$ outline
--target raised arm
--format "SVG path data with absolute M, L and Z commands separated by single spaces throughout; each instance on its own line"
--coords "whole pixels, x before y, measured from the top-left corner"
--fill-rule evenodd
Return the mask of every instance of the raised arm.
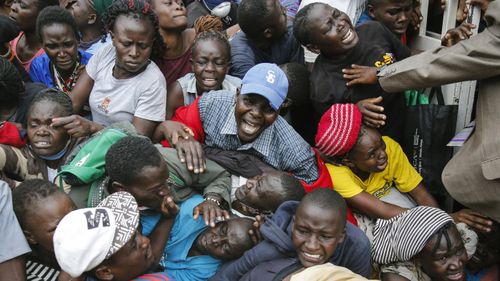
M 375 218 L 389 219 L 407 210 L 407 209 L 399 207 L 399 206 L 384 202 L 380 200 L 374 196 L 364 191 L 350 198 L 346 198 L 346 202 L 360 212 L 370 217 Z

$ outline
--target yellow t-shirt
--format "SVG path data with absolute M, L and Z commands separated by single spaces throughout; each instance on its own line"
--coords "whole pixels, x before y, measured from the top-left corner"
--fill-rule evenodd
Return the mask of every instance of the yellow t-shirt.
M 400 192 L 409 192 L 415 188 L 422 180 L 422 178 L 410 163 L 399 144 L 387 136 L 383 136 L 382 138 L 386 145 L 386 152 L 388 156 L 388 164 L 384 171 L 377 173 L 371 173 L 368 179 L 363 181 L 357 176 L 346 166 L 338 166 L 330 164 L 326 164 L 328 170 L 330 174 L 334 188 L 338 192 L 345 198 L 350 198 L 364 191 L 365 191 L 379 198 L 383 197 L 394 185 Z

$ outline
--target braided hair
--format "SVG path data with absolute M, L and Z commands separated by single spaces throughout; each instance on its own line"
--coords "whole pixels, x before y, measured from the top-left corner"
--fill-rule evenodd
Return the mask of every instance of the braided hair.
M 108 31 L 112 31 L 114 27 L 117 18 L 121 15 L 129 15 L 136 19 L 146 19 L 150 21 L 153 27 L 153 47 L 151 55 L 151 60 L 161 59 L 166 49 L 163 39 L 159 32 L 158 19 L 154 12 L 153 12 L 151 4 L 149 0 L 115 0 L 112 5 L 108 9 L 104 17 L 105 26 Z
M 199 42 L 206 41 L 216 41 L 222 44 L 222 45 L 227 53 L 229 59 L 231 58 L 229 57 L 231 53 L 230 48 L 231 48 L 229 42 L 224 34 L 220 32 L 213 30 L 208 30 L 202 32 L 198 34 L 197 35 L 194 41 L 191 49 L 192 53 L 193 54 L 199 43 Z
M 73 110 L 71 98 L 67 94 L 57 89 L 53 88 L 49 88 L 43 90 L 35 96 L 30 104 L 28 111 L 27 111 L 29 115 L 34 105 L 41 102 L 46 101 L 54 103 L 60 105 L 63 111 L 63 116 L 68 116 L 73 114 Z
M 196 34 L 200 34 L 202 32 L 212 30 L 220 32 L 224 31 L 223 30 L 223 23 L 222 21 L 219 17 L 211 15 L 206 15 L 200 17 L 196 19 L 194 23 L 194 27 Z

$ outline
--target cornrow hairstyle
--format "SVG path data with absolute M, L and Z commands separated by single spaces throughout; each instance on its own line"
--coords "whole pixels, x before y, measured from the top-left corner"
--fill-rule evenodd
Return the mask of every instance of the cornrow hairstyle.
M 59 6 L 59 0 L 40 0 L 36 1 L 36 6 L 40 12 L 41 11 L 46 7 L 51 6 Z
M 112 182 L 112 181 L 116 181 L 122 184 L 127 185 L 134 183 L 137 177 L 141 173 L 143 168 L 148 166 L 159 167 L 162 160 L 162 156 L 155 146 L 151 143 L 149 139 L 143 137 L 129 136 L 121 139 L 112 145 L 106 154 L 105 159 L 106 170 Z
M 211 15 L 206 15 L 197 18 L 194 23 L 194 27 L 196 34 L 200 34 L 202 32 L 212 30 L 220 32 L 224 31 L 223 30 L 223 23 L 221 19 L 219 17 Z
M 441 240 L 444 236 L 446 243 L 447 249 L 451 249 L 451 240 L 448 231 L 454 224 L 451 220 L 438 230 L 436 232 L 429 240 L 431 240 L 435 237 L 436 237 L 436 241 L 434 246 L 431 252 L 431 255 L 435 255 L 436 252 L 440 245 Z
M 154 12 L 153 12 L 151 4 L 149 0 L 115 0 L 111 6 L 109 6 L 107 12 L 104 17 L 104 21 L 107 31 L 113 31 L 116 20 L 120 15 L 131 16 L 135 19 L 146 19 L 151 22 L 153 29 L 153 48 L 151 56 L 151 60 L 156 60 L 161 59 L 166 49 L 163 39 L 159 32 L 158 19 Z
M 59 193 L 66 194 L 59 189 L 56 185 L 46 180 L 38 179 L 29 179 L 31 180 L 26 180 L 13 190 L 12 194 L 13 208 L 16 216 L 22 228 L 25 229 L 27 221 L 29 217 L 30 212 L 37 212 L 34 208 L 38 202 L 55 194 Z
M 222 44 L 222 45 L 225 50 L 228 57 L 228 62 L 230 59 L 231 49 L 230 44 L 226 37 L 223 33 L 213 30 L 207 30 L 209 31 L 204 31 L 198 34 L 195 39 L 193 43 L 191 51 L 193 55 L 195 51 L 199 43 L 199 42 L 206 41 L 216 41 Z
M 310 36 L 311 35 L 309 26 L 310 22 L 310 18 L 309 18 L 311 11 L 317 6 L 321 6 L 323 7 L 327 5 L 323 3 L 315 2 L 317 3 L 312 3 L 307 5 L 299 11 L 297 13 L 294 20 L 293 25 L 293 33 L 296 38 L 299 42 L 301 44 L 305 46 L 311 43 L 312 40 Z
M 0 104 L 5 105 L 17 106 L 19 104 L 21 97 L 25 90 L 24 84 L 22 80 L 21 76 L 15 67 L 11 62 L 4 58 L 0 57 Z
M 27 111 L 29 116 L 31 112 L 34 105 L 38 103 L 46 101 L 54 103 L 60 105 L 63 111 L 61 116 L 68 116 L 73 114 L 73 108 L 71 99 L 68 95 L 61 91 L 54 88 L 49 88 L 43 90 L 33 98 Z
M 44 41 L 42 39 L 43 28 L 50 25 L 55 24 L 64 24 L 69 26 L 72 30 L 75 37 L 77 41 L 80 40 L 80 37 L 76 23 L 73 17 L 69 11 L 58 6 L 51 6 L 42 10 L 39 14 L 37 18 L 36 25 L 36 29 L 37 35 L 40 41 Z
M 242 0 L 238 7 L 237 14 L 238 23 L 241 29 L 248 37 L 253 38 L 258 38 L 261 32 L 266 28 L 260 20 L 268 17 L 271 13 L 267 6 L 267 0 Z

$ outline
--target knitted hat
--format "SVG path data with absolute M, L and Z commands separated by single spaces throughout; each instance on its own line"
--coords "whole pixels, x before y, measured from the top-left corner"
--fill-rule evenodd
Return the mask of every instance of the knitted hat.
M 356 143 L 360 129 L 362 120 L 362 115 L 358 108 L 355 104 L 334 104 L 321 118 L 318 127 L 317 134 L 315 140 L 317 149 L 324 154 L 328 156 L 344 155 L 345 153 L 349 152 Z

